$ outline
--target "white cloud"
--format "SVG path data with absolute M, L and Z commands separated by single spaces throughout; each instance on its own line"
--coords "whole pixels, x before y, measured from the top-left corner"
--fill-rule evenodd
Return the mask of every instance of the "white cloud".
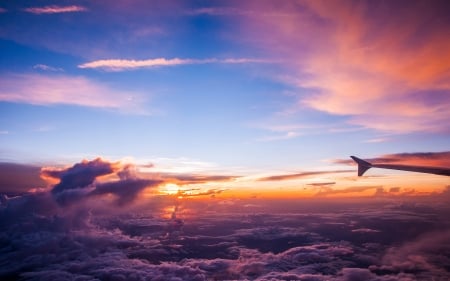
M 98 60 L 85 63 L 78 66 L 79 68 L 100 69 L 107 71 L 119 71 L 130 70 L 134 69 L 155 67 L 170 66 L 182 65 L 203 64 L 220 63 L 218 64 L 234 64 L 257 63 L 270 63 L 270 61 L 258 59 L 246 58 L 237 58 L 219 59 L 215 58 L 201 59 L 185 59 L 175 58 L 171 59 L 161 58 L 156 58 L 154 59 L 139 60 L 119 59 L 112 59 Z

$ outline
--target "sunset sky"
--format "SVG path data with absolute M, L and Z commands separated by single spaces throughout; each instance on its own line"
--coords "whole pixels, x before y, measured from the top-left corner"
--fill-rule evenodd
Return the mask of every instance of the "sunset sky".
M 108 161 L 135 165 L 140 172 L 231 177 L 229 181 L 209 182 L 217 188 L 244 191 L 254 189 L 274 193 L 287 189 L 302 194 L 315 194 L 323 188 L 341 189 L 358 186 L 372 194 L 378 188 L 400 187 L 405 190 L 443 191 L 449 181 L 444 177 L 372 170 L 367 174 L 375 178 L 357 179 L 348 157 L 352 155 L 370 159 L 391 157 L 397 163 L 449 166 L 450 132 L 450 24 L 447 1 L 351 1 L 2 1 L 0 7 L 0 145 L 0 160 L 5 163 L 62 168 L 99 157 Z
M 375 164 L 410 165 L 450 168 L 450 1 L 446 0 L 335 0 L 228 0 L 224 1 L 146 0 L 0 0 L 0 280 L 38 280 L 197 281 L 220 280 L 381 281 L 450 280 L 450 177 L 437 175 L 372 168 L 359 178 L 351 154 Z

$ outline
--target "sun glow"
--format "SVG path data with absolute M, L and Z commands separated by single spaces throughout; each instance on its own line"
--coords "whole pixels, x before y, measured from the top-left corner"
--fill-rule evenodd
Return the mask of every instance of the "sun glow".
M 177 184 L 169 183 L 162 186 L 161 191 L 163 193 L 169 195 L 175 195 L 179 193 L 180 189 L 178 185 Z

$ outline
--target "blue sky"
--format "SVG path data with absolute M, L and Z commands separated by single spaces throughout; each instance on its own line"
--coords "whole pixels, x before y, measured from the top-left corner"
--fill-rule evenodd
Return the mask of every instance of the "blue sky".
M 312 2 L 235 1 L 67 1 L 63 3 L 15 1 L 0 3 L 0 157 L 1 161 L 44 165 L 72 163 L 87 158 L 103 157 L 114 160 L 130 158 L 139 163 L 156 162 L 160 159 L 185 160 L 213 165 L 216 170 L 259 173 L 340 168 L 331 160 L 344 159 L 353 154 L 368 158 L 397 153 L 441 152 L 449 150 L 449 54 L 444 47 L 449 45 L 448 22 L 438 2 L 422 7 L 417 2 L 404 11 L 391 2 L 388 12 L 368 1 L 358 5 L 350 1 L 326 5 Z M 413 19 L 424 8 L 428 13 L 424 18 Z

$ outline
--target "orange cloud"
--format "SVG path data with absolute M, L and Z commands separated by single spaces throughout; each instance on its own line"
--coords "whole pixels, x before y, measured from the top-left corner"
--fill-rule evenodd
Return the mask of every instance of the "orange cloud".
M 450 130 L 450 94 L 450 51 L 450 22 L 445 8 L 440 6 L 440 2 L 427 2 L 411 1 L 406 4 L 394 1 L 387 2 L 369 1 L 315 1 L 274 3 L 270 1 L 259 2 L 251 8 L 256 10 L 246 23 L 249 32 L 260 35 L 254 43 L 262 46 L 284 61 L 291 74 L 284 78 L 286 82 L 294 84 L 306 94 L 299 94 L 299 105 L 333 114 L 349 116 L 348 122 L 352 124 L 383 131 L 407 133 L 416 131 L 441 132 Z

